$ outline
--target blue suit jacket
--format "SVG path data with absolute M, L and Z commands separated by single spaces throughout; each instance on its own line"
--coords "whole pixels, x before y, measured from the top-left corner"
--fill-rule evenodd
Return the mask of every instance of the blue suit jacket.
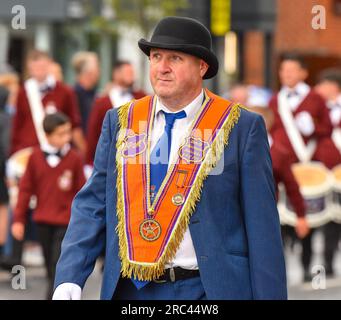
M 286 299 L 287 295 L 285 266 L 281 240 L 279 219 L 276 204 L 272 171 L 272 166 L 264 123 L 260 116 L 242 109 L 238 124 L 233 128 L 222 161 L 223 173 L 218 175 L 209 175 L 204 183 L 201 199 L 197 204 L 196 210 L 191 217 L 189 226 L 199 266 L 202 283 L 208 299 Z M 96 152 L 93 175 L 76 196 L 73 202 L 71 220 L 62 245 L 62 250 L 56 272 L 55 287 L 64 282 L 71 282 L 83 287 L 88 277 L 93 270 L 96 259 L 105 247 L 106 254 L 101 299 L 111 299 L 119 279 L 121 266 L 118 254 L 119 246 L 115 228 L 117 224 L 116 207 L 116 169 L 115 165 L 116 147 L 116 136 L 118 128 L 117 110 L 111 110 L 106 114 Z

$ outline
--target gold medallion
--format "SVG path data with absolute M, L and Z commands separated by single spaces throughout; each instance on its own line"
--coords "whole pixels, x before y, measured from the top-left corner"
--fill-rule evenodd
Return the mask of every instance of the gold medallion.
M 161 227 L 159 223 L 156 220 L 152 219 L 145 219 L 140 225 L 139 231 L 142 238 L 147 241 L 153 241 L 157 240 L 160 237 L 161 233 Z
M 176 193 L 172 198 L 172 201 L 174 205 L 179 206 L 183 204 L 185 200 L 184 195 L 180 193 Z

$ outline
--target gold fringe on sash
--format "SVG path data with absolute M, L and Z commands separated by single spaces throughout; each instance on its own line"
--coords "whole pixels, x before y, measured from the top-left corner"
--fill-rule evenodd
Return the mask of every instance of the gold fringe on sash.
M 183 239 L 184 234 L 189 224 L 190 217 L 195 210 L 196 204 L 200 198 L 204 181 L 207 177 L 210 171 L 216 166 L 224 151 L 224 149 L 228 144 L 230 134 L 232 129 L 238 121 L 240 116 L 240 109 L 245 107 L 238 104 L 233 104 L 229 115 L 223 126 L 219 131 L 207 154 L 203 163 L 191 188 L 191 191 L 186 201 L 177 225 L 175 227 L 168 244 L 159 260 L 155 263 L 147 263 L 130 261 L 128 257 L 128 248 L 125 231 L 125 220 L 124 203 L 122 185 L 122 161 L 120 152 L 128 122 L 128 115 L 130 104 L 126 104 L 118 109 L 120 132 L 116 147 L 117 147 L 117 153 L 116 160 L 118 172 L 117 179 L 117 208 L 118 224 L 116 228 L 119 239 L 119 254 L 121 261 L 121 270 L 122 276 L 130 278 L 135 277 L 140 280 L 145 280 L 150 281 L 159 277 L 164 273 L 164 267 L 167 262 L 173 259 L 180 244 Z

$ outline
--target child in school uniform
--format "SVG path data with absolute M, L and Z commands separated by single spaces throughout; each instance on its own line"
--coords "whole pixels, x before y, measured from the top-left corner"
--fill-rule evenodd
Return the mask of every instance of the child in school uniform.
M 52 296 L 53 285 L 55 274 L 55 267 L 60 254 L 61 244 L 69 222 L 71 209 L 71 204 L 74 197 L 81 188 L 85 182 L 85 178 L 83 170 L 83 161 L 80 155 L 76 151 L 71 148 L 70 143 L 72 135 L 72 126 L 68 117 L 62 113 L 56 112 L 45 117 L 43 124 L 44 131 L 46 135 L 46 143 L 40 146 L 35 148 L 29 160 L 25 173 L 20 182 L 18 201 L 14 212 L 14 216 L 12 228 L 12 235 L 18 240 L 23 239 L 26 220 L 26 215 L 30 200 L 32 196 L 36 197 L 37 204 L 33 215 L 33 219 L 37 227 L 37 235 L 42 247 L 48 279 L 48 288 L 47 297 L 49 300 Z

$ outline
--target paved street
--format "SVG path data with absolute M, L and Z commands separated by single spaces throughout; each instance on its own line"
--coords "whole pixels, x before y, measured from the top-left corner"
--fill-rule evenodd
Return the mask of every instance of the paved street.
M 299 261 L 300 247 L 297 243 L 292 249 L 286 248 L 286 260 L 288 277 L 289 291 L 289 299 L 341 299 L 341 253 L 338 254 L 335 265 L 336 269 L 336 277 L 333 279 L 327 279 L 325 283 L 325 289 L 313 289 L 317 286 L 323 287 L 323 283 L 315 280 L 311 283 L 301 283 L 302 273 Z M 16 290 L 12 289 L 11 280 L 11 276 L 6 272 L 0 270 L 0 299 L 16 299 L 20 300 L 33 299 L 44 299 L 45 295 L 46 285 L 44 277 L 44 270 L 41 266 L 42 260 L 39 251 L 35 250 L 31 255 L 27 254 L 24 257 L 24 261 L 32 266 L 26 268 L 27 288 L 24 290 Z M 101 282 L 101 265 L 97 264 L 93 274 L 89 279 L 83 293 L 83 299 L 98 299 Z M 319 266 L 322 262 L 322 257 L 323 243 L 321 234 L 317 233 L 313 239 L 314 253 L 313 266 Z
M 45 271 L 42 266 L 43 262 L 40 247 L 35 247 L 25 251 L 23 257 L 24 264 L 26 265 L 26 289 L 23 290 L 19 289 L 16 290 L 12 288 L 12 275 L 5 271 L 0 271 L 0 300 L 44 300 L 47 286 L 45 278 Z M 98 263 L 92 275 L 88 280 L 83 292 L 83 299 L 88 300 L 99 299 L 99 295 L 101 284 L 101 263 Z
M 286 247 L 286 263 L 289 291 L 289 299 L 300 299 L 305 300 L 316 299 L 320 300 L 325 299 L 341 300 L 341 256 L 340 249 L 335 259 L 334 265 L 335 271 L 335 278 L 329 279 L 322 276 L 322 283 L 319 280 L 319 276 L 316 276 L 317 272 L 321 267 L 323 263 L 323 238 L 321 232 L 316 232 L 313 238 L 313 245 L 314 255 L 312 263 L 313 282 L 302 283 L 301 279 L 303 278 L 303 271 L 300 265 L 300 247 L 297 243 L 292 250 Z M 324 278 L 326 283 L 323 283 Z

